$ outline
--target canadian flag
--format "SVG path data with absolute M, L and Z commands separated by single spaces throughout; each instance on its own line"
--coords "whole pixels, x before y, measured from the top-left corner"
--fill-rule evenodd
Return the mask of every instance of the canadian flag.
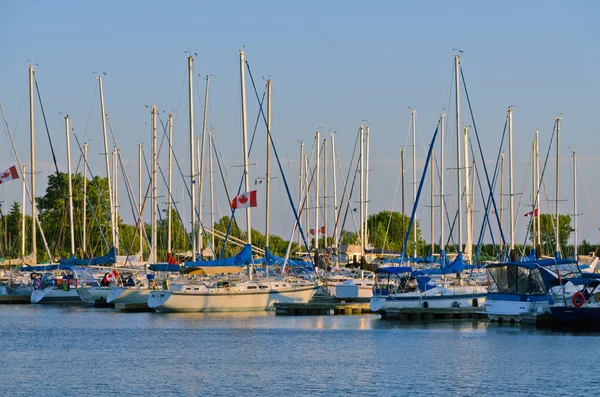
M 234 209 L 240 208 L 257 207 L 257 199 L 256 195 L 257 191 L 255 189 L 254 191 L 246 192 L 239 195 L 234 198 L 231 203 L 231 208 Z
M 536 216 L 538 216 L 538 208 L 537 208 L 533 211 L 529 212 L 524 215 L 525 217 L 532 216 L 533 214 L 534 218 Z
M 110 272 L 106 274 L 106 280 L 110 282 L 118 278 L 119 276 L 119 274 L 117 270 L 115 269 Z
M 18 172 L 17 171 L 16 166 L 12 165 L 11 167 L 0 174 L 0 184 L 19 178 Z
M 319 234 L 324 235 L 325 233 L 325 226 L 323 226 L 319 228 L 318 231 Z M 314 229 L 310 229 L 310 233 L 311 235 L 315 235 L 315 231 Z

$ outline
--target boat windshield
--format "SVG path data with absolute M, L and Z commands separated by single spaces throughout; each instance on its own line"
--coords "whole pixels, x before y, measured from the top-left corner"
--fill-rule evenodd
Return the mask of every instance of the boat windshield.
M 492 267 L 487 269 L 488 278 L 490 286 L 490 292 L 523 295 L 543 295 L 547 293 L 546 287 L 539 269 L 538 268 L 530 269 L 518 266 L 507 265 Z

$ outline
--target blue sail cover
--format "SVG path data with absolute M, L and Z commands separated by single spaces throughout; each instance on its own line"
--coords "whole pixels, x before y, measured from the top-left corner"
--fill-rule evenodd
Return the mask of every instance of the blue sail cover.
M 203 261 L 199 261 L 185 262 L 183 264 L 184 267 L 199 267 L 222 266 L 234 266 L 238 267 L 247 265 L 252 263 L 252 247 L 250 244 L 246 244 L 240 253 L 228 258 L 219 259 Z
M 418 288 L 421 292 L 425 292 L 426 291 L 437 287 L 435 283 L 432 281 L 430 277 L 424 276 L 417 276 L 416 278 L 418 286 Z
M 528 262 L 535 261 L 536 259 L 536 250 L 537 249 L 533 248 L 530 254 L 523 258 L 522 259 L 523 262 Z
M 179 272 L 181 268 L 179 264 L 158 263 L 154 264 L 150 264 L 149 269 L 153 271 L 166 272 Z
M 454 260 L 446 266 L 442 267 L 441 270 L 442 274 L 459 273 L 461 272 L 465 269 L 465 265 L 463 261 L 462 253 L 460 252 L 459 252 Z
M 88 259 L 78 259 L 73 255 L 68 259 L 59 259 L 59 263 L 62 265 L 73 266 L 103 265 L 111 265 L 116 263 L 116 247 L 112 247 L 106 255 L 92 258 Z

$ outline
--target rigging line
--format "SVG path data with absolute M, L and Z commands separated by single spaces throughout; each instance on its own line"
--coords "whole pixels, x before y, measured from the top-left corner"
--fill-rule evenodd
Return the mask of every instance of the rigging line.
M 308 251 L 308 245 L 303 229 L 302 229 L 298 213 L 294 205 L 293 198 L 288 185 L 279 156 L 272 137 L 266 117 L 263 111 L 262 101 L 261 100 L 259 109 L 259 113 L 262 117 L 267 130 L 268 141 L 270 142 L 273 149 L 274 155 L 275 155 L 282 179 L 284 183 L 290 204 L 294 213 L 295 219 L 297 223 L 302 239 L 305 243 L 305 247 Z M 258 98 L 258 93 L 250 67 L 248 61 L 246 60 L 246 65 L 252 84 L 257 100 Z M 287 263 L 287 253 L 286 255 L 285 263 Z M 318 234 L 315 235 L 318 237 Z M 312 262 L 312 256 L 311 259 Z
M 37 81 L 37 78 L 35 78 L 35 71 L 33 72 L 34 76 L 34 80 L 36 88 L 36 90 L 42 114 L 47 135 L 49 142 L 50 147 L 57 175 L 59 172 L 55 153 L 50 135 L 49 129 L 42 101 L 40 92 Z
M 228 236 L 231 230 L 234 219 L 236 208 L 231 208 L 231 216 L 229 222 L 225 239 L 223 243 L 221 254 L 221 259 L 225 252 L 226 247 L 228 240 Z M 247 156 L 249 157 L 252 149 L 255 136 L 260 118 L 260 111 L 258 112 L 255 124 L 254 129 L 251 140 L 249 145 L 248 152 Z M 244 171 L 241 177 L 236 197 L 241 193 L 242 186 L 244 182 L 246 175 L 246 167 L 244 167 Z M 259 102 L 260 108 L 262 111 L 262 106 L 266 92 L 263 92 L 262 97 Z M 256 88 L 254 86 L 257 98 L 258 100 L 258 93 L 256 92 Z
M 84 164 L 86 165 L 92 179 L 91 180 L 94 184 L 99 197 L 100 204 L 104 207 L 105 215 L 106 215 L 108 211 L 108 216 L 110 216 L 110 212 L 109 212 L 103 197 L 101 190 L 95 177 L 91 169 L 88 164 Z M 102 228 L 96 216 L 95 211 L 92 211 L 92 213 L 99 229 L 103 240 L 106 245 L 107 249 L 110 249 L 108 242 L 102 230 Z M 75 139 L 80 152 L 83 156 L 83 149 L 75 132 L 72 133 Z M 90 202 L 89 195 L 86 198 L 90 208 L 95 209 L 94 205 Z
M 176 202 L 173 196 L 171 191 L 168 188 L 167 190 L 169 194 L 173 207 L 175 210 L 181 223 L 182 226 L 183 224 L 183 220 L 182 218 Z M 162 168 L 159 163 L 158 168 L 161 176 L 165 185 L 167 185 L 167 181 Z M 192 241 L 189 235 L 186 233 L 187 238 L 190 245 L 190 249 L 192 246 Z M 203 224 L 200 221 L 200 225 L 204 231 L 204 228 L 205 229 Z M 206 231 L 203 232 L 205 236 L 208 237 Z M 208 244 L 210 247 L 210 239 L 206 239 L 208 240 Z M 164 225 L 162 225 L 162 226 L 164 230 Z M 166 237 L 164 241 L 167 241 Z M 169 217 L 171 216 L 169 213 Z M 158 203 L 157 206 L 158 208 Z
M 523 185 L 521 191 L 524 192 L 525 190 L 525 185 L 528 183 L 527 178 L 529 172 L 530 164 L 533 168 L 533 157 L 531 154 L 530 158 L 530 162 L 529 160 L 528 163 L 523 181 Z M 523 200 L 524 194 L 521 194 L 520 197 L 519 203 L 517 209 L 517 214 L 519 214 L 520 213 Z M 523 247 L 522 258 L 524 258 L 525 254 L 525 249 L 527 240 L 524 241 Z M 517 225 L 520 217 L 517 217 L 517 219 L 515 223 L 515 231 L 517 227 Z
M 462 65 L 459 65 L 459 67 L 467 101 L 474 130 L 477 143 L 482 161 L 483 166 L 489 191 L 492 192 L 492 185 L 490 181 L 489 175 L 485 161 L 477 128 L 472 108 L 471 103 L 466 84 L 466 82 L 462 68 Z M 492 204 L 494 209 L 502 241 L 505 246 L 506 242 L 500 221 L 498 211 L 493 193 L 490 197 L 491 197 Z
M 586 196 L 586 200 L 588 204 L 592 220 L 592 222 L 589 226 L 597 224 L 596 216 L 591 203 L 588 192 L 583 173 L 581 169 L 580 163 L 578 160 L 577 164 L 577 168 L 579 171 L 580 176 L 584 187 L 584 191 Z M 600 238 L 600 229 L 596 228 L 595 228 L 598 235 Z M 595 250 L 594 251 L 596 254 L 600 246 L 597 245 Z M 588 230 L 586 234 L 589 233 L 589 227 Z
M 215 140 L 213 135 L 212 144 L 212 148 L 215 155 L 217 161 L 217 165 L 219 169 L 220 174 L 223 184 L 228 203 L 232 202 L 231 201 L 226 182 L 225 177 L 220 158 L 219 153 L 218 153 Z
M 469 134 L 468 141 L 470 150 L 473 157 L 472 168 L 476 169 L 475 170 L 475 176 L 477 180 L 482 202 L 485 201 L 485 197 L 482 185 L 478 167 L 476 167 L 475 154 L 472 142 L 471 136 Z M 485 234 L 485 226 L 487 223 L 490 233 L 491 240 L 497 254 L 495 239 L 494 238 L 491 224 L 488 216 L 486 219 L 485 215 L 480 233 L 481 234 Z M 492 189 L 491 193 L 493 194 L 495 187 L 495 172 L 492 181 Z M 472 173 L 473 171 L 472 169 L 468 172 Z M 475 220 L 473 215 L 473 224 Z M 471 175 L 468 176 L 471 177 Z
M 545 184 L 544 179 L 545 172 L 553 142 L 557 126 L 555 121 L 553 128 L 545 160 L 544 161 L 544 165 L 541 172 L 539 185 L 536 193 L 533 208 L 533 212 L 538 205 L 537 198 L 539 195 L 542 184 L 544 186 L 544 190 L 547 202 L 549 203 L 549 201 Z M 531 223 L 535 217 L 533 215 L 528 223 L 528 225 L 525 237 L 525 244 L 529 236 L 529 230 L 531 230 Z M 551 218 L 552 226 L 554 229 L 554 221 L 551 215 L 550 220 Z
M 484 217 L 481 229 L 483 232 L 485 229 L 485 222 L 491 225 L 489 221 L 489 217 L 490 205 L 492 198 L 490 197 L 494 195 L 496 183 L 498 179 L 498 174 L 504 141 L 506 133 L 508 122 L 508 117 L 506 117 L 502 135 L 500 143 L 493 175 L 492 178 L 492 189 L 489 193 L 485 206 Z M 480 250 L 483 242 L 483 235 L 480 233 L 477 246 L 477 250 Z M 502 245 L 503 247 L 507 244 L 504 241 Z
M 349 167 L 349 168 L 345 186 L 344 191 L 342 194 L 347 196 L 347 203 L 342 224 L 342 231 L 344 228 L 351 203 L 351 200 L 356 180 L 359 173 L 360 161 L 360 154 L 357 157 L 357 163 L 355 167 L 354 176 L 352 182 L 349 193 L 346 188 L 349 178 L 352 167 L 352 160 Z M 359 140 L 360 134 L 358 131 L 355 146 L 355 151 Z M 354 216 L 353 216 L 355 227 L 358 232 L 358 226 L 356 223 Z M 338 217 L 341 216 L 341 212 L 338 212 Z M 354 215 L 354 209 L 351 214 Z M 357 232 L 357 239 L 359 237 Z M 355 154 L 353 153 L 353 159 Z
M 94 84 L 94 88 L 95 87 L 92 99 L 92 103 L 90 104 L 90 108 L 89 110 L 87 119 L 85 127 L 84 132 L 83 138 L 85 139 L 87 136 L 87 132 L 89 124 L 91 117 L 92 111 L 94 104 L 96 96 L 96 94 L 98 90 L 98 84 Z
M 389 217 L 385 235 L 384 236 L 384 240 L 382 245 L 382 249 L 385 250 L 386 248 L 389 231 L 391 224 L 393 214 L 396 201 L 400 184 L 401 182 L 401 170 L 398 174 L 397 182 L 392 202 L 392 206 Z
M 26 175 L 23 174 L 22 164 L 19 157 L 9 125 L 1 102 L 0 105 L 0 110 L 2 114 L 3 118 L 10 140 L 13 152 L 14 152 L 17 163 L 19 167 L 19 173 L 21 174 L 30 203 L 32 202 L 32 195 L 28 184 L 26 179 Z M 47 254 L 49 259 L 52 257 L 47 242 L 38 214 L 38 210 L 34 208 L 32 215 L 37 223 L 44 245 Z M 25 211 L 24 207 L 22 211 Z
M 435 131 L 430 145 L 421 179 L 417 192 L 410 219 L 407 231 L 405 235 L 401 257 L 400 261 L 403 262 L 406 256 L 406 251 L 408 240 L 410 236 L 418 204 L 424 183 L 426 176 L 428 167 L 434 147 L 436 138 L 438 133 L 440 123 L 439 121 Z M 459 254 L 460 257 L 460 251 Z

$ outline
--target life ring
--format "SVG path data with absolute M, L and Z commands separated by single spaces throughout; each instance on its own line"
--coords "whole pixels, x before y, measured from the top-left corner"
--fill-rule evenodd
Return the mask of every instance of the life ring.
M 572 302 L 574 306 L 578 308 L 582 306 L 585 302 L 585 296 L 580 292 L 576 292 L 572 297 Z

